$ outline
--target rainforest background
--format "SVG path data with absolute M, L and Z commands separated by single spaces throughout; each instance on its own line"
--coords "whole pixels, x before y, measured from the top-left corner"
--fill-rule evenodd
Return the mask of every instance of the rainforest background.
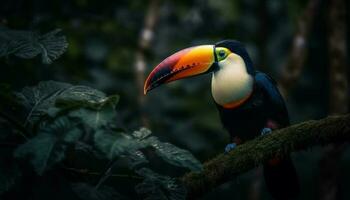
M 0 8 L 0 178 L 0 199 L 185 199 L 186 191 L 174 177 L 178 177 L 189 171 L 201 170 L 201 164 L 222 152 L 230 139 L 220 123 L 218 114 L 210 93 L 210 75 L 175 82 L 151 92 L 147 96 L 143 96 L 143 83 L 148 73 L 164 58 L 181 49 L 200 44 L 213 44 L 224 39 L 235 39 L 244 43 L 257 70 L 270 74 L 277 82 L 285 98 L 292 124 L 312 119 L 320 119 L 329 115 L 347 113 L 349 108 L 349 2 L 344 0 L 300 0 L 292 1 L 270 0 L 238 0 L 232 1 L 210 0 L 144 0 L 100 1 L 78 0 L 2 0 Z M 347 143 L 314 148 L 292 154 L 301 184 L 301 199 L 350 199 L 350 149 Z M 265 188 L 261 167 L 241 175 L 208 193 L 203 199 L 271 199 Z

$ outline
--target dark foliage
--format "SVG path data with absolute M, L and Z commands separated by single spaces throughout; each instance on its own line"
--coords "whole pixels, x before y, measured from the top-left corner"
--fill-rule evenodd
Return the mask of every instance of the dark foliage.
M 194 171 L 200 171 L 202 167 L 201 163 L 189 152 L 172 144 L 160 141 L 150 130 L 143 128 L 133 131 L 126 131 L 117 123 L 118 113 L 116 107 L 119 99 L 118 95 L 107 96 L 102 92 L 90 87 L 53 81 L 43 81 L 36 86 L 23 88 L 20 92 L 2 91 L 1 95 L 2 99 L 1 108 L 16 108 L 15 110 L 1 109 L 1 144 L 9 144 L 0 155 L 0 194 L 7 198 L 25 196 L 29 194 L 13 194 L 19 189 L 31 184 L 35 191 L 35 180 L 55 179 L 53 174 L 62 174 L 65 178 L 59 183 L 69 187 L 76 198 L 89 200 L 120 199 L 126 199 L 135 197 L 121 192 L 116 185 L 109 185 L 106 181 L 111 177 L 121 177 L 125 176 L 136 177 L 135 192 L 148 199 L 185 199 L 185 189 L 175 179 L 165 175 L 161 175 L 151 170 L 150 161 L 144 152 L 147 151 L 173 166 L 185 168 Z M 17 56 L 24 58 L 30 58 L 36 55 L 34 48 L 42 45 L 31 42 L 32 46 L 18 51 L 18 46 L 8 42 L 5 56 L 13 53 Z M 106 163 L 105 171 L 90 173 L 90 165 L 69 165 L 69 163 L 78 163 L 79 157 L 85 154 L 92 157 L 91 162 L 97 161 Z M 62 52 L 47 53 L 53 49 L 46 49 L 42 56 L 49 55 L 44 60 L 57 58 Z M 12 35 L 13 39 L 31 37 L 32 32 L 17 32 L 21 34 Z M 56 47 L 66 46 L 66 40 L 56 40 Z M 95 178 L 87 180 L 83 176 L 95 173 Z M 37 178 L 28 179 L 34 169 Z M 75 172 L 80 176 L 63 175 L 68 172 Z M 53 33 L 41 37 L 46 41 Z M 115 175 L 115 171 L 125 171 L 119 173 Z M 32 53 L 24 53 L 24 50 Z
M 41 35 L 35 32 L 29 31 L 23 31 L 11 30 L 4 27 L 0 26 L 0 57 L 12 55 L 22 58 L 32 58 L 40 54 L 41 55 L 41 59 L 44 64 L 49 64 L 63 54 L 66 50 L 68 46 L 65 36 L 58 35 L 61 29 L 57 29 L 45 34 Z
M 184 192 L 175 180 L 169 177 L 178 177 L 190 170 L 200 170 L 201 166 L 189 153 L 176 147 L 187 149 L 202 161 L 210 161 L 222 152 L 230 138 L 223 128 L 210 93 L 210 75 L 172 83 L 144 96 L 141 90 L 147 74 L 162 60 L 178 50 L 200 44 L 214 44 L 225 39 L 233 39 L 244 43 L 256 69 L 272 76 L 286 95 L 286 102 L 292 124 L 327 117 L 331 112 L 330 106 L 334 101 L 337 107 L 345 108 L 339 99 L 349 96 L 343 83 L 350 75 L 344 72 L 341 55 L 348 55 L 349 45 L 348 35 L 342 35 L 349 20 L 349 3 L 344 0 L 327 1 L 323 0 L 293 1 L 268 0 L 264 1 L 254 0 L 223 1 L 209 0 L 152 0 L 146 1 L 132 0 L 102 1 L 68 0 L 3 0 L 0 9 L 0 199 L 138 199 L 158 197 L 174 198 L 183 196 Z M 329 150 L 323 147 L 295 153 L 291 156 L 297 168 L 301 186 L 301 199 L 316 199 L 334 194 L 341 199 L 350 199 L 350 171 L 350 148 L 346 145 L 332 157 L 331 162 L 323 162 L 322 155 Z M 206 193 L 203 199 L 270 199 L 259 166 Z M 151 173 L 151 177 L 145 176 L 139 172 Z M 178 187 L 166 187 L 167 180 L 170 185 L 174 184 Z M 335 179 L 331 178 L 330 174 L 340 175 Z M 191 195 L 191 189 L 187 188 L 186 194 Z M 334 62 L 343 68 L 333 67 Z M 347 6 L 335 6 L 342 2 Z M 327 163 L 337 167 L 329 168 Z M 324 174 L 325 179 L 320 178 L 320 174 Z

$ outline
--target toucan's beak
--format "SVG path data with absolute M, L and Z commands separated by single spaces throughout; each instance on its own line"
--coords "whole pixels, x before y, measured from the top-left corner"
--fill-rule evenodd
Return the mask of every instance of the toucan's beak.
M 211 67 L 215 63 L 214 50 L 214 45 L 202 45 L 188 48 L 180 51 L 163 60 L 160 64 L 155 67 L 148 77 L 145 82 L 144 89 L 144 94 L 153 89 L 163 84 L 180 79 L 197 75 L 202 74 L 209 72 Z

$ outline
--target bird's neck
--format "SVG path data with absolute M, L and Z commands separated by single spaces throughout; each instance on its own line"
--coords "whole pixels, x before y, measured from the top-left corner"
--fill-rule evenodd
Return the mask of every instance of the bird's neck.
M 253 91 L 254 79 L 252 75 L 248 73 L 244 62 L 242 58 L 236 55 L 230 54 L 224 61 L 220 61 L 219 66 L 219 70 L 213 72 L 212 79 L 212 95 L 216 103 L 226 108 L 233 108 L 237 107 L 245 102 L 249 98 Z

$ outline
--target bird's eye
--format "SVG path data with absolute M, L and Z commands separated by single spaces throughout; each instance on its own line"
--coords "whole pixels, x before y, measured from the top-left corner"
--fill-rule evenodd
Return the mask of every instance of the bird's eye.
M 224 60 L 229 54 L 230 52 L 229 50 L 223 47 L 217 47 L 216 50 L 216 54 L 218 61 Z
M 225 57 L 226 53 L 224 50 L 220 50 L 219 53 L 219 57 Z

